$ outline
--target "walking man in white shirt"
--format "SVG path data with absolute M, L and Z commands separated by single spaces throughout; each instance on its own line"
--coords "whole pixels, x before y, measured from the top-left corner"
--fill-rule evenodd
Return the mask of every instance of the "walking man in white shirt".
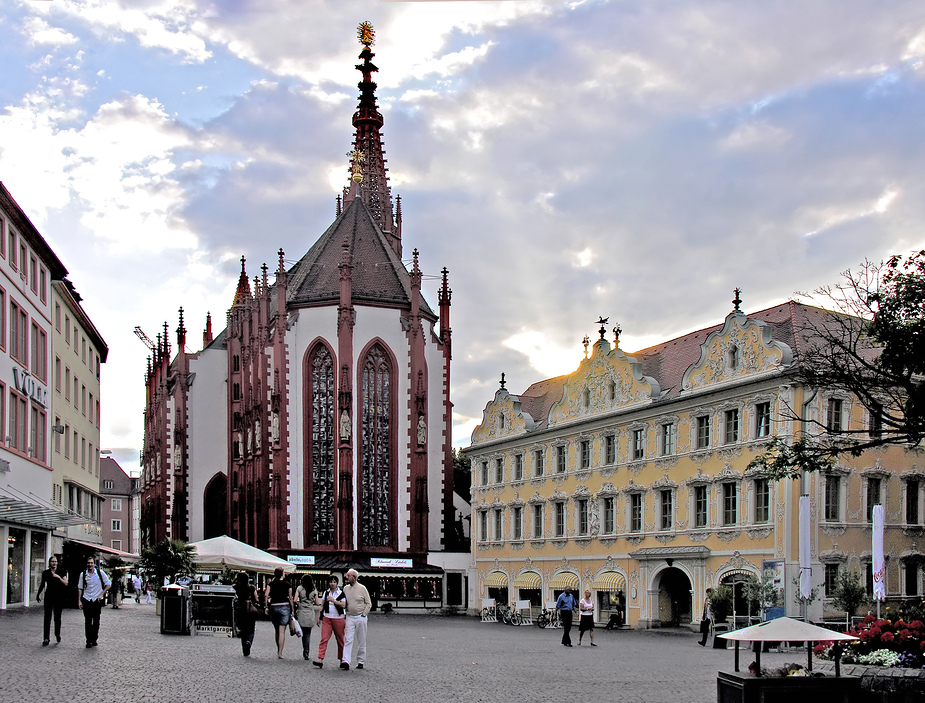
M 356 647 L 357 669 L 364 669 L 366 657 L 367 617 L 371 609 L 371 599 L 366 587 L 358 582 L 358 572 L 351 568 L 346 574 L 346 584 L 343 589 L 347 604 L 346 610 L 345 639 L 341 669 L 349 670 L 355 643 Z
M 100 614 L 105 601 L 106 595 L 111 586 L 111 579 L 97 566 L 93 557 L 88 557 L 86 570 L 82 572 L 78 582 L 79 600 L 78 607 L 83 610 L 85 621 L 86 648 L 97 647 L 100 623 Z

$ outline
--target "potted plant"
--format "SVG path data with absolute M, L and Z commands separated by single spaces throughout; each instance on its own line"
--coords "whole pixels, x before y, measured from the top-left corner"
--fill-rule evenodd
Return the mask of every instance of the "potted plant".
M 180 540 L 165 539 L 152 546 L 143 549 L 138 565 L 149 575 L 153 575 L 157 593 L 157 610 L 159 614 L 161 590 L 166 580 L 175 581 L 178 576 L 184 575 L 193 576 L 197 570 L 193 559 L 195 548 Z
M 866 589 L 862 583 L 859 573 L 855 571 L 842 571 L 837 575 L 832 596 L 832 602 L 835 607 L 846 612 L 846 619 L 850 628 L 851 618 L 855 613 L 860 605 L 868 601 Z
M 713 617 L 715 623 L 725 623 L 730 612 L 732 611 L 734 594 L 731 587 L 727 585 L 720 585 L 713 588 L 709 597 L 710 607 Z

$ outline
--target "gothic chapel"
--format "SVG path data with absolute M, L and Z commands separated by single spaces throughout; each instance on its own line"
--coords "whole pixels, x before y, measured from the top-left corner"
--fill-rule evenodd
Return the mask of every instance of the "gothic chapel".
M 453 560 L 449 552 L 468 550 L 457 525 L 452 481 L 450 376 L 451 342 L 449 319 L 451 293 L 445 268 L 438 294 L 439 318 L 422 296 L 417 249 L 412 254 L 409 272 L 402 261 L 401 200 L 392 201 L 381 134 L 383 118 L 377 107 L 372 26 L 360 24 L 359 105 L 352 119 L 355 132 L 348 186 L 337 200 L 336 220 L 288 271 L 281 250 L 272 282 L 266 266 L 250 281 L 242 256 L 240 277 L 225 329 L 213 337 L 211 316 L 207 320 L 200 353 L 187 352 L 187 333 L 181 308 L 173 356 L 166 323 L 149 360 L 143 457 L 142 542 L 148 546 L 166 537 L 195 541 L 225 534 L 299 564 L 300 570 L 321 574 L 356 566 L 381 596 L 407 601 L 446 598 L 444 572 L 455 569 L 450 600 L 459 600 L 468 554 Z

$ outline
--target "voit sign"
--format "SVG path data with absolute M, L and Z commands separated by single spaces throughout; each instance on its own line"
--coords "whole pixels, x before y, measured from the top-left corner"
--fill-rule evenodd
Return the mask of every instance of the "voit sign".
M 13 368 L 13 380 L 16 390 L 46 408 L 49 408 L 48 392 L 47 388 L 40 383 L 25 370 Z

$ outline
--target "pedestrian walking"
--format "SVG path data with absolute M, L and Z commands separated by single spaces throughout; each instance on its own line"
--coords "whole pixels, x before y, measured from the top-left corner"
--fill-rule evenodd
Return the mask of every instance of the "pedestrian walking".
M 312 629 L 318 621 L 321 602 L 310 575 L 306 574 L 302 578 L 301 583 L 296 591 L 297 620 L 302 630 L 303 660 L 311 660 L 310 641 Z
M 352 659 L 353 649 L 356 645 L 356 668 L 362 670 L 366 661 L 366 647 L 368 616 L 372 605 L 369 593 L 365 586 L 358 582 L 358 572 L 354 569 L 349 569 L 346 574 L 346 584 L 343 590 L 347 602 L 343 654 L 340 669 L 349 670 Z
M 286 630 L 294 611 L 294 600 L 291 586 L 284 578 L 284 573 L 282 567 L 277 567 L 274 571 L 274 577 L 267 585 L 265 591 L 265 598 L 268 605 L 268 613 L 274 626 L 276 639 L 278 659 L 283 659 L 283 651 L 286 639 Z
M 706 588 L 705 597 L 700 626 L 701 640 L 697 643 L 701 646 L 705 647 L 707 639 L 712 629 L 713 620 L 712 615 L 710 600 L 712 593 L 712 588 Z
M 235 607 L 235 620 L 241 641 L 243 656 L 249 657 L 255 633 L 256 616 L 259 611 L 259 604 L 257 600 L 255 587 L 250 584 L 247 573 L 241 570 L 236 576 L 233 588 L 236 594 Z
M 54 621 L 56 643 L 61 643 L 61 616 L 66 596 L 67 582 L 66 578 L 57 573 L 58 563 L 57 557 L 53 555 L 49 560 L 48 568 L 42 572 L 41 581 L 36 597 L 37 602 L 41 602 L 43 591 L 45 594 L 43 632 L 43 646 L 48 646 L 50 642 L 50 626 L 53 617 Z
M 132 582 L 136 604 L 140 604 L 140 600 L 142 587 L 142 582 L 140 577 L 137 573 L 132 575 Z
M 590 646 L 597 646 L 594 641 L 594 604 L 591 595 L 591 591 L 586 589 L 584 592 L 584 598 L 579 601 L 579 611 L 580 615 L 579 622 L 579 628 L 578 645 L 581 645 L 584 632 L 589 632 Z
M 563 634 L 561 642 L 564 646 L 572 647 L 570 635 L 573 619 L 573 613 L 576 608 L 576 602 L 570 588 L 566 587 L 564 591 L 559 596 L 556 603 L 556 609 L 559 615 L 559 619 L 563 628 Z
M 85 571 L 81 573 L 78 584 L 79 599 L 78 606 L 83 612 L 85 621 L 86 648 L 97 646 L 99 633 L 101 610 L 105 602 L 106 595 L 112 585 L 111 581 L 101 568 L 97 567 L 93 557 L 88 557 Z
M 337 658 L 340 662 L 343 658 L 345 622 L 344 614 L 347 603 L 343 592 L 339 587 L 339 581 L 336 575 L 332 574 L 329 579 L 328 588 L 323 594 L 320 617 L 321 629 L 321 636 L 318 653 L 318 660 L 313 662 L 316 667 L 321 668 L 325 659 L 328 642 L 333 633 L 338 647 Z

